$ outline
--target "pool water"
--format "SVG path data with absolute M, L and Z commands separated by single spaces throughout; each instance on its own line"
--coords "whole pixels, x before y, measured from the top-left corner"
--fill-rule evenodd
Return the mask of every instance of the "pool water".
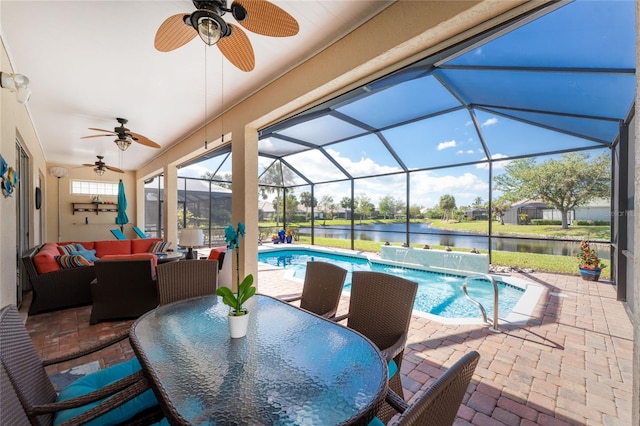
M 462 290 L 463 276 L 424 271 L 372 262 L 365 258 L 334 254 L 310 250 L 269 250 L 258 253 L 258 261 L 290 270 L 294 278 L 304 280 L 306 265 L 307 261 L 327 261 L 342 267 L 348 271 L 344 290 L 349 293 L 351 284 L 351 272 L 356 271 L 374 271 L 392 274 L 414 281 L 419 284 L 414 306 L 414 310 L 421 312 L 446 318 L 482 318 L 479 308 L 467 299 Z M 493 287 L 487 279 L 474 279 L 467 283 L 468 294 L 483 305 L 490 319 L 493 315 Z M 499 295 L 499 318 L 506 318 L 524 293 L 524 289 L 498 281 Z

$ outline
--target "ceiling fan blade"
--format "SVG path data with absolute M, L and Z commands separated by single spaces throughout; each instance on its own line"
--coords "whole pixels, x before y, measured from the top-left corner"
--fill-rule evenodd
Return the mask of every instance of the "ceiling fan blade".
M 109 134 L 103 134 L 93 135 L 81 137 L 81 139 L 89 138 L 100 137 L 108 136 L 112 136 L 116 135 L 115 133 L 111 133 Z
M 89 128 L 89 130 L 93 130 L 96 131 L 110 133 L 108 134 L 113 135 L 118 134 L 111 130 L 108 130 L 96 128 Z
M 163 52 L 168 52 L 176 49 L 184 45 L 193 39 L 197 34 L 196 30 L 189 25 L 185 24 L 183 18 L 186 14 L 176 14 L 166 19 L 159 28 L 155 36 L 154 45 L 157 50 Z
M 232 28 L 232 32 L 231 36 L 221 38 L 216 44 L 224 56 L 235 66 L 241 70 L 247 72 L 253 70 L 255 66 L 255 60 L 253 48 L 245 32 L 235 25 L 229 24 Z
M 134 141 L 143 145 L 155 148 L 161 148 L 161 146 L 160 145 L 144 136 L 137 133 L 132 132 L 128 132 L 134 139 Z
M 95 164 L 83 163 L 82 166 L 90 167 L 94 167 L 97 165 Z
M 266 0 L 236 0 L 233 4 L 238 4 L 244 8 L 247 12 L 246 19 L 239 23 L 248 30 L 258 34 L 275 37 L 286 37 L 296 35 L 299 31 L 299 24 L 290 14 L 278 6 Z
M 125 173 L 124 171 L 118 168 L 111 166 L 105 164 L 104 167 L 109 170 L 118 173 Z

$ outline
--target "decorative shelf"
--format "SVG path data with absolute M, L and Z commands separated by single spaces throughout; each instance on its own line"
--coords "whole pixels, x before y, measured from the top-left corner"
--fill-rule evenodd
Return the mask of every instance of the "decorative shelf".
M 116 204 L 104 203 L 72 203 L 74 216 L 76 212 L 84 213 L 85 212 L 92 213 L 96 213 L 97 216 L 100 213 L 106 213 L 111 212 L 118 213 L 118 208 Z

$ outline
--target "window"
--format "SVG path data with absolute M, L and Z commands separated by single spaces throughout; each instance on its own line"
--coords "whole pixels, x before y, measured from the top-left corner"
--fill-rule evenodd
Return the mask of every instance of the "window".
M 72 180 L 71 183 L 71 193 L 74 195 L 110 195 L 117 196 L 118 190 L 118 184 L 115 182 L 91 181 Z

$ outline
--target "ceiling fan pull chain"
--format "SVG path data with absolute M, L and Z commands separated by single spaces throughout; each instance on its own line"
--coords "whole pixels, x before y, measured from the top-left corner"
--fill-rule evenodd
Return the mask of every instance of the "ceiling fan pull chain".
M 224 112 L 225 114 L 224 105 L 224 61 L 221 61 L 221 76 L 220 80 L 221 84 L 221 142 L 223 145 L 224 141 Z
M 208 101 L 207 96 L 208 90 L 207 81 L 207 48 L 210 46 L 205 45 L 204 48 L 204 77 L 205 88 L 204 93 L 204 122 L 205 144 L 205 151 L 208 147 L 207 128 L 207 103 Z

